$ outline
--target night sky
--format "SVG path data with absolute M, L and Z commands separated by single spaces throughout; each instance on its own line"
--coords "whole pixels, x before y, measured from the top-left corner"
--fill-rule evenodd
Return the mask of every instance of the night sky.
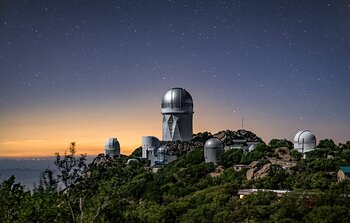
M 0 156 L 20 156 L 51 155 L 55 152 L 63 152 L 73 140 L 77 143 L 78 152 L 93 154 L 102 153 L 104 141 L 110 137 L 118 137 L 123 153 L 128 153 L 140 145 L 142 135 L 154 135 L 161 138 L 161 122 L 160 105 L 162 96 L 170 87 L 184 87 L 194 98 L 194 132 L 205 131 L 215 132 L 227 129 L 236 130 L 242 128 L 240 119 L 244 118 L 244 128 L 253 131 L 266 142 L 273 138 L 285 138 L 291 141 L 298 130 L 310 129 L 318 139 L 331 138 L 337 143 L 350 140 L 350 120 L 348 116 L 350 109 L 350 1 L 260 1 L 98 1 L 24 1 L 2 0 L 0 4 Z

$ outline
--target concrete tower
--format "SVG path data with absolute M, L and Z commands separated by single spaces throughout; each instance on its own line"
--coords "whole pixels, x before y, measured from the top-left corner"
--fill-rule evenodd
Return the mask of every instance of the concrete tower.
M 105 155 L 109 155 L 111 157 L 119 157 L 120 155 L 120 145 L 117 139 L 118 138 L 109 138 L 106 142 L 104 148 L 104 153 Z
M 163 117 L 162 122 L 162 141 L 188 141 L 192 140 L 193 134 L 193 100 L 191 96 L 185 89 L 181 88 L 172 88 L 166 92 L 162 100 L 161 108 L 161 112 Z
M 204 154 L 205 162 L 209 163 L 210 162 L 217 164 L 217 162 L 220 156 L 224 153 L 224 149 L 223 144 L 219 139 L 215 138 L 210 138 L 205 142 L 204 149 Z

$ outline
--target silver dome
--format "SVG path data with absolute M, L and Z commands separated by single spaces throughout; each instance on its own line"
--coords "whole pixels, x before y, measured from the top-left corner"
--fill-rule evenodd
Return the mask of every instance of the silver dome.
M 206 163 L 213 162 L 211 163 L 217 164 L 218 161 L 220 157 L 224 152 L 223 144 L 219 139 L 215 138 L 211 138 L 207 140 L 204 146 L 204 158 Z
M 223 144 L 219 139 L 215 138 L 211 138 L 209 139 L 205 142 L 204 149 L 219 149 L 223 148 Z
M 104 148 L 104 154 L 112 157 L 116 156 L 120 156 L 120 145 L 117 139 L 118 138 L 109 138 L 106 142 Z
M 105 148 L 108 149 L 113 149 L 120 148 L 120 145 L 117 139 L 118 138 L 110 138 L 106 140 L 105 144 Z
M 162 100 L 161 106 L 162 110 L 162 113 L 172 113 L 176 112 L 181 113 L 193 113 L 193 101 L 192 97 L 185 89 L 181 88 L 172 88 L 166 92 Z

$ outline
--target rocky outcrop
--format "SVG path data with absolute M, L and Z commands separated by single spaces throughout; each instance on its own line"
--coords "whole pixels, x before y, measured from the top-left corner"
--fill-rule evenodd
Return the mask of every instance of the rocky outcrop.
M 168 155 L 173 155 L 180 156 L 185 153 L 186 153 L 194 148 L 196 148 L 203 147 L 205 142 L 209 139 L 213 137 L 215 137 L 221 140 L 224 144 L 225 145 L 231 145 L 233 142 L 233 140 L 242 139 L 251 142 L 262 142 L 262 139 L 251 132 L 247 130 L 239 130 L 235 131 L 227 130 L 225 131 L 221 131 L 213 135 L 209 132 L 200 132 L 196 134 L 193 135 L 193 139 L 189 142 L 179 142 L 181 141 L 174 142 L 168 141 L 170 142 L 162 142 L 163 146 L 165 144 L 168 149 L 170 154 Z
M 204 143 L 209 139 L 213 137 L 213 135 L 209 132 L 200 132 L 198 133 L 193 135 L 192 143 L 193 142 L 199 142 Z
M 249 142 L 263 142 L 262 139 L 252 132 L 251 131 L 240 129 L 242 130 L 233 131 L 229 130 L 223 131 L 221 131 L 213 135 L 213 137 L 216 137 L 222 141 L 223 141 L 224 145 L 230 145 L 234 143 L 234 140 L 245 140 Z
M 103 153 L 99 154 L 98 155 L 98 156 L 94 158 L 93 162 L 91 163 L 94 165 L 98 165 L 96 166 L 103 164 L 107 162 L 107 158 L 105 157 Z
M 257 179 L 266 177 L 269 173 L 271 165 L 271 163 L 267 163 L 269 164 L 265 164 L 261 169 L 254 173 L 254 179 Z
M 297 162 L 295 161 L 287 161 L 279 159 L 269 158 L 268 159 L 271 164 L 281 165 L 280 166 L 285 169 L 291 169 L 289 168 L 293 167 L 297 165 Z
M 261 163 L 257 161 L 254 161 L 249 165 L 250 167 L 246 173 L 246 178 L 249 180 L 253 179 L 257 179 L 265 177 L 268 175 L 270 170 L 271 164 L 270 162 L 266 163 L 261 166 Z
M 221 175 L 223 173 L 224 169 L 222 166 L 217 166 L 213 172 L 212 172 L 208 174 L 212 177 L 217 177 Z
M 290 161 L 292 160 L 292 156 L 291 156 L 288 148 L 286 147 L 282 147 L 275 149 L 275 155 L 280 159 L 281 159 L 285 161 Z

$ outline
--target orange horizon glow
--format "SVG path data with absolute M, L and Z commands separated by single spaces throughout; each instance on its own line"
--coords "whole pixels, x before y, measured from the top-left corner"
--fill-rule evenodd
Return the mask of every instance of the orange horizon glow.
M 77 154 L 97 155 L 104 152 L 104 142 L 111 137 L 116 137 L 120 144 L 122 154 L 128 155 L 141 145 L 142 136 L 155 136 L 161 140 L 161 117 L 159 105 L 159 100 L 138 99 L 132 103 L 96 106 L 92 107 L 82 103 L 78 105 L 67 105 L 60 107 L 42 109 L 36 108 L 29 108 L 23 111 L 8 111 L 7 115 L 5 110 L 0 118 L 0 158 L 52 157 L 57 153 L 63 154 L 69 148 L 71 141 L 76 143 Z M 341 132 L 331 123 L 291 122 L 281 115 L 280 117 L 254 111 L 248 107 L 244 113 L 245 121 L 244 128 L 253 132 L 267 143 L 273 138 L 285 138 L 292 141 L 295 133 L 301 129 L 308 129 L 315 133 L 318 140 L 325 138 L 332 138 L 327 136 L 332 135 L 336 132 Z M 208 131 L 212 133 L 229 129 L 235 131 L 241 128 L 241 115 L 237 115 L 230 110 L 219 106 L 214 103 L 204 102 L 195 104 L 195 111 L 193 119 L 194 133 Z M 348 137 L 344 134 L 341 138 L 333 138 L 335 142 L 343 142 Z M 140 108 L 146 108 L 142 112 Z

